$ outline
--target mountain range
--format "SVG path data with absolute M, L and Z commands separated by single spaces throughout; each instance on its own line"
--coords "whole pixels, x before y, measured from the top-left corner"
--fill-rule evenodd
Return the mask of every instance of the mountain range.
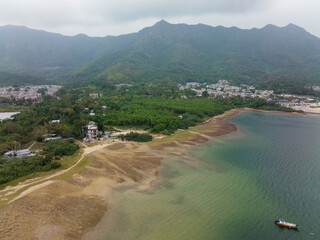
M 3 81 L 1 76 L 5 74 L 21 80 L 22 83 L 37 81 L 41 78 L 45 82 L 54 82 L 80 84 L 112 82 L 149 82 L 167 80 L 179 82 L 194 81 L 215 81 L 222 78 L 238 82 L 256 83 L 278 79 L 293 79 L 310 83 L 320 83 L 320 39 L 298 26 L 291 24 L 284 27 L 268 25 L 260 29 L 245 30 L 234 27 L 228 28 L 220 26 L 216 27 L 200 24 L 196 25 L 176 24 L 171 24 L 165 21 L 160 21 L 151 27 L 145 28 L 138 32 L 121 36 L 91 37 L 81 34 L 71 37 L 61 35 L 19 26 L 6 26 L 0 27 L 0 84 L 5 85 L 9 81 Z M 25 82 L 23 76 L 29 76 Z

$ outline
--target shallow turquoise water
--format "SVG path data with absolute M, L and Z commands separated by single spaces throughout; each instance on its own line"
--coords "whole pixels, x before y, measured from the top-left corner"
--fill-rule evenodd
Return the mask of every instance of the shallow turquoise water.
M 320 116 L 301 116 L 247 112 L 228 120 L 238 125 L 240 131 L 225 136 L 219 137 L 209 143 L 193 148 L 188 157 L 165 160 L 162 172 L 163 179 L 157 186 L 145 191 L 139 191 L 132 189 L 120 190 L 115 193 L 112 201 L 117 203 L 111 207 L 112 224 L 108 226 L 113 231 L 108 231 L 101 239 L 118 240 L 122 239 L 161 240 L 202 240 L 217 239 L 221 240 L 262 239 L 316 239 L 310 235 L 311 231 L 318 234 L 320 240 Z M 278 218 L 283 218 L 301 225 L 301 231 L 278 228 L 273 221 Z

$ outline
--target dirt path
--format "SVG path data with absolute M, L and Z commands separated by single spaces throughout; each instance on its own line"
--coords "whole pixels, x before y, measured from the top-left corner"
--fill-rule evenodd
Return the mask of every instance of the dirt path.
M 78 165 L 83 159 L 86 156 L 93 152 L 97 151 L 113 144 L 115 143 L 105 143 L 103 144 L 98 145 L 91 147 L 87 147 L 83 149 L 83 152 L 79 160 L 72 166 L 67 169 L 60 171 L 56 173 L 43 178 L 39 178 L 28 180 L 19 184 L 16 186 L 9 186 L 4 189 L 0 191 L 0 194 L 4 197 L 8 197 L 13 194 L 14 194 L 20 190 L 26 188 L 26 189 L 13 199 L 8 203 L 10 203 L 18 199 L 31 193 L 36 190 L 49 185 L 55 182 L 54 180 L 50 180 L 69 171 Z M 36 186 L 32 186 L 30 185 L 34 185 Z M 30 188 L 27 187 L 31 186 Z
M 0 238 L 9 240 L 22 239 L 67 239 L 71 240 L 82 239 L 96 239 L 107 227 L 111 229 L 110 218 L 109 214 L 113 206 L 110 200 L 112 191 L 119 188 L 123 189 L 132 188 L 139 190 L 145 190 L 157 183 L 156 179 L 159 178 L 162 159 L 174 156 L 186 157 L 186 151 L 191 147 L 205 142 L 212 136 L 228 133 L 237 129 L 230 124 L 224 123 L 220 120 L 214 121 L 209 121 L 205 124 L 197 126 L 196 130 L 190 129 L 193 133 L 180 135 L 180 130 L 174 138 L 159 142 L 154 145 L 139 143 L 116 143 L 110 142 L 87 144 L 87 148 L 83 147 L 81 152 L 72 160 L 74 165 L 63 171 L 55 172 L 41 178 L 26 181 L 21 184 L 24 188 L 9 195 L 7 200 L 1 203 L 12 202 L 0 208 Z M 76 171 L 83 162 L 86 155 L 90 155 L 91 160 L 90 166 L 86 166 L 83 171 Z M 63 179 L 61 174 L 68 171 L 68 175 L 78 172 L 69 177 Z M 61 175 L 58 181 L 54 176 Z M 4 193 L 0 193 L 2 199 Z M 211 135 L 206 137 L 202 134 Z
M 76 140 L 74 141 L 80 145 L 85 146 L 83 147 L 87 148 L 87 144 L 86 146 L 82 141 Z
M 69 171 L 78 165 L 82 161 L 84 157 L 94 152 L 102 149 L 113 144 L 117 143 L 124 144 L 120 142 L 109 142 L 100 144 L 90 147 L 83 143 L 80 144 L 84 146 L 83 152 L 79 160 L 72 166 L 67 169 L 60 171 L 45 177 L 41 177 L 32 179 L 22 182 L 16 186 L 9 186 L 2 190 L 0 190 L 0 198 L 4 199 L 7 198 L 7 199 L 14 194 L 18 193 L 19 190 L 21 193 L 13 198 L 9 203 L 10 203 L 37 190 L 41 188 L 49 185 L 55 182 L 54 178 L 65 173 Z M 243 110 L 232 110 L 220 116 L 217 116 L 208 120 L 204 123 L 200 124 L 202 127 L 208 124 L 210 125 L 210 122 L 218 120 L 220 121 L 225 119 L 242 111 Z M 203 138 L 208 139 L 208 135 L 204 133 L 194 132 L 196 131 L 190 131 L 191 133 Z M 214 136 L 219 135 L 218 133 L 215 133 Z
M 34 141 L 30 147 L 27 149 L 31 149 L 36 143 L 36 141 Z

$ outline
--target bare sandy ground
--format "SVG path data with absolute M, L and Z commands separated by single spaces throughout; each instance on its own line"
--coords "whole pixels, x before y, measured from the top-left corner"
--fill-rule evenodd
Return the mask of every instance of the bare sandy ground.
M 53 180 L 53 178 L 75 167 L 53 174 L 41 179 L 37 179 L 2 191 L 0 195 L 26 187 L 31 186 L 10 203 L 0 209 L 0 238 L 5 240 L 18 239 L 80 239 L 87 233 L 99 227 L 99 223 L 108 210 L 108 197 L 112 190 L 120 186 L 132 186 L 143 189 L 147 188 L 157 180 L 162 159 L 169 156 L 176 155 L 183 156 L 190 146 L 206 142 L 212 137 L 222 135 L 237 130 L 236 126 L 223 120 L 240 112 L 243 110 L 234 110 L 190 129 L 191 137 L 155 146 L 145 144 L 129 143 L 104 144 L 86 148 L 81 158 L 76 164 L 80 163 L 84 156 L 91 156 L 92 163 L 82 171 L 65 180 Z
M 302 111 L 306 113 L 320 114 L 320 107 L 314 108 L 313 108 L 309 106 L 296 106 L 292 107 L 293 109 Z
M 0 194 L 5 197 L 9 195 L 14 194 L 20 190 L 29 186 L 34 185 L 36 186 L 34 186 L 29 188 L 20 195 L 15 198 L 8 203 L 10 203 L 40 188 L 44 186 L 46 186 L 54 182 L 55 181 L 47 181 L 51 179 L 52 179 L 69 171 L 75 167 L 82 161 L 84 157 L 91 153 L 104 148 L 107 146 L 112 145 L 112 143 L 105 143 L 89 148 L 84 148 L 83 153 L 81 157 L 74 165 L 69 168 L 50 175 L 46 177 L 33 179 L 22 182 L 16 186 L 9 186 L 4 189 L 0 191 Z

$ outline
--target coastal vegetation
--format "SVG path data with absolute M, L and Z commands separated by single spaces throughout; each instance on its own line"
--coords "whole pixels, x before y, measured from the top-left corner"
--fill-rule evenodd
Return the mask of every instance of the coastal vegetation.
M 157 133 L 168 135 L 172 134 L 179 129 L 185 129 L 232 109 L 247 107 L 264 110 L 294 111 L 291 109 L 282 107 L 274 102 L 269 102 L 260 98 L 246 98 L 236 97 L 211 99 L 206 96 L 197 97 L 193 94 L 178 89 L 176 84 L 169 82 L 156 84 L 139 84 L 117 86 L 113 85 L 95 86 L 90 86 L 74 89 L 65 88 L 58 91 L 57 96 L 42 96 L 42 101 L 37 103 L 26 102 L 21 104 L 21 113 L 10 119 L 0 122 L 0 149 L 1 155 L 5 152 L 27 147 L 36 142 L 43 146 L 42 156 L 32 158 L 28 160 L 12 159 L 3 159 L 2 164 L 4 182 L 39 171 L 46 171 L 60 166 L 59 162 L 54 161 L 61 157 L 74 154 L 80 148 L 73 142 L 72 138 L 82 139 L 84 135 L 84 126 L 90 121 L 96 121 L 99 131 L 121 128 L 130 128 L 141 129 L 150 133 L 145 134 L 131 133 L 120 137 L 129 141 L 147 142 L 152 140 L 152 134 Z M 43 141 L 46 137 L 53 135 L 63 138 L 59 140 Z M 91 92 L 99 92 L 97 99 L 89 96 Z M 18 174 L 11 174 L 10 169 L 14 169 Z M 183 97 L 187 94 L 187 98 Z
M 0 71 L 0 80 L 1 86 L 8 86 L 19 87 L 22 85 L 33 85 L 42 84 L 44 81 L 45 80 L 41 77 L 32 76 L 27 74 L 16 74 L 4 72 Z
M 45 157 L 46 158 L 39 156 L 34 156 L 36 157 L 22 158 L 24 159 L 14 158 L 7 159 L 5 158 L 0 158 L 0 184 L 3 184 L 21 177 L 26 176 L 35 172 L 41 172 L 59 168 L 61 165 L 60 163 L 56 161 L 52 161 L 52 159 Z
M 147 142 L 152 141 L 153 138 L 152 135 L 148 134 L 142 134 L 134 132 L 130 132 L 130 133 L 124 135 L 120 135 L 119 138 L 122 138 L 120 139 L 130 141 L 143 142 Z
M 36 156 L 24 158 L 0 158 L 0 184 L 4 184 L 11 181 L 31 174 L 37 172 L 43 172 L 48 171 L 59 168 L 62 166 L 59 160 L 61 156 L 69 156 L 74 154 L 79 148 L 79 146 L 75 144 L 73 140 L 69 139 L 70 140 L 54 140 L 46 142 L 43 148 L 42 154 L 43 156 Z M 20 146 L 18 142 L 15 143 Z
M 233 108 L 232 104 L 222 100 L 206 99 L 199 98 L 191 99 L 176 99 L 154 98 L 146 98 L 142 99 L 134 99 L 131 101 L 124 101 L 118 102 L 119 109 L 115 108 L 109 110 L 105 115 L 104 123 L 110 125 L 138 127 L 142 129 L 149 130 L 153 133 L 159 133 L 170 134 L 180 128 L 185 129 L 196 124 L 198 122 L 206 118 L 221 114 L 225 111 Z M 99 116 L 97 116 L 92 119 L 98 120 Z
M 43 150 L 49 153 L 54 156 L 62 156 L 64 155 L 69 156 L 74 154 L 79 148 L 79 146 L 73 143 L 75 142 L 71 139 L 68 140 L 55 140 L 47 141 L 44 146 Z M 48 153 L 47 157 L 49 155 Z
M 300 95 L 311 96 L 320 97 L 320 92 L 316 91 L 311 88 L 306 86 L 306 82 L 302 79 L 300 78 L 292 78 L 288 79 L 287 77 L 285 78 L 275 79 L 273 80 L 262 82 L 257 85 L 257 88 L 262 89 L 270 90 L 274 90 L 274 94 L 279 94 L 283 93 Z
M 178 129 L 185 129 L 209 118 L 223 113 L 229 109 L 247 107 L 264 110 L 294 111 L 291 109 L 282 107 L 276 103 L 259 98 L 245 98 L 237 97 L 212 99 L 208 98 L 192 96 L 186 99 L 179 98 L 185 93 L 169 86 L 167 87 L 153 85 L 149 87 L 145 86 L 135 86 L 126 91 L 121 87 L 113 90 L 107 89 L 99 89 L 103 92 L 102 97 L 94 99 L 89 96 L 90 88 L 76 89 L 67 90 L 63 89 L 58 92 L 59 99 L 55 97 L 45 96 L 42 102 L 33 104 L 26 104 L 21 113 L 15 116 L 13 120 L 7 120 L 0 122 L 0 149 L 1 153 L 11 150 L 13 143 L 17 142 L 22 146 L 27 145 L 35 141 L 41 142 L 47 134 L 54 134 L 63 137 L 73 137 L 81 139 L 84 133 L 83 128 L 89 121 L 93 121 L 97 123 L 99 130 L 108 129 L 115 127 L 134 127 L 149 131 L 151 133 L 156 133 L 171 134 Z M 94 111 L 94 116 L 88 113 Z M 53 141 L 56 144 L 60 143 Z

